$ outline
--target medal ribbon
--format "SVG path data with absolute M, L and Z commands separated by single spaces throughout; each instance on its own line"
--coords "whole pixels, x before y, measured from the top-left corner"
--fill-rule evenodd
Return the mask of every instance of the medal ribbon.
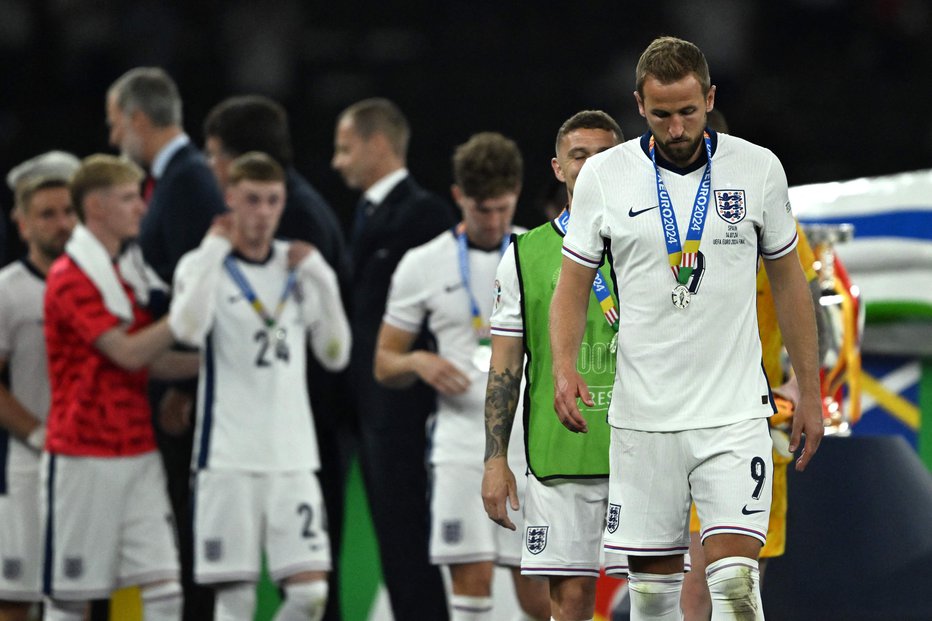
M 600 270 L 597 269 L 593 283 L 592 290 L 599 304 L 608 323 L 616 333 L 619 329 L 619 316 L 616 304 L 609 288 L 602 275 Z M 554 222 L 558 230 L 565 236 L 570 217 L 570 210 L 564 209 Z
M 669 264 L 677 282 L 685 285 L 696 266 L 697 257 L 708 209 L 711 186 L 711 165 L 712 155 L 711 140 L 708 132 L 703 132 L 703 136 L 707 155 L 707 164 L 695 198 L 688 227 L 685 245 L 681 244 L 679 231 L 671 199 L 662 179 L 656 159 L 655 138 L 651 136 L 649 144 L 649 150 L 656 176 L 659 209 L 662 227 L 668 254 Z
M 455 228 L 455 233 L 458 245 L 459 264 L 462 283 L 469 297 L 472 320 L 472 324 L 478 340 L 478 344 L 487 346 L 491 345 L 491 338 L 487 333 L 481 313 L 470 285 L 470 272 L 468 256 L 468 242 L 464 223 L 460 223 Z M 510 243 L 510 234 L 506 233 L 503 237 L 500 250 L 500 256 L 504 254 Z
M 284 289 L 276 307 L 274 315 L 270 315 L 244 275 L 237 265 L 233 255 L 228 255 L 224 261 L 224 267 L 267 328 L 272 328 L 277 324 L 289 295 L 296 285 L 296 269 L 289 269 Z

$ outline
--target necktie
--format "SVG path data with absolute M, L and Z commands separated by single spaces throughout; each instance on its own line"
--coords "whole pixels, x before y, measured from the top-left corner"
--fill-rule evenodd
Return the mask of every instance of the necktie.
M 150 174 L 148 174 L 143 182 L 142 193 L 142 197 L 144 201 L 147 205 L 149 204 L 156 184 L 156 178 Z
M 361 235 L 367 220 L 376 208 L 376 204 L 369 200 L 364 195 L 358 203 L 355 211 L 354 222 L 351 241 L 356 242 Z

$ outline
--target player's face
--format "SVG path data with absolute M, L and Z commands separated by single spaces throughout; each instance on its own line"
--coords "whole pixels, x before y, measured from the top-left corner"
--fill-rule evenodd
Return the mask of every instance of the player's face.
M 552 165 L 556 178 L 566 184 L 568 195 L 572 197 L 577 177 L 583 165 L 588 158 L 595 154 L 606 150 L 617 144 L 615 134 L 609 130 L 589 128 L 581 128 L 569 132 L 561 138 L 557 157 L 552 159 Z
M 99 191 L 105 210 L 106 225 L 112 234 L 122 242 L 132 239 L 138 236 L 142 218 L 146 211 L 146 205 L 141 196 L 138 182 L 128 182 L 104 189 Z
M 33 195 L 28 205 L 18 218 L 21 235 L 28 244 L 31 251 L 35 250 L 47 259 L 51 260 L 61 255 L 74 227 L 77 222 L 77 216 L 72 204 L 69 191 L 66 187 L 56 187 L 37 190 Z
M 208 136 L 205 142 L 205 148 L 208 163 L 220 187 L 225 188 L 227 184 L 228 174 L 229 167 L 234 159 L 224 148 L 223 142 L 218 138 L 214 136 Z
M 655 138 L 656 145 L 665 159 L 680 167 L 687 167 L 699 157 L 707 115 L 714 105 L 715 86 L 711 87 L 706 95 L 703 95 L 701 84 L 693 73 L 672 83 L 663 84 L 653 77 L 648 77 L 643 84 L 643 97 L 635 92 L 640 114 L 645 117 L 648 125 Z
M 462 193 L 458 188 L 454 185 L 454 198 L 460 207 L 463 214 L 467 236 L 474 245 L 487 249 L 498 247 L 511 225 L 518 198 L 519 191 L 507 192 L 498 196 L 479 201 Z
M 331 164 L 333 168 L 339 172 L 347 186 L 352 189 L 365 191 L 376 179 L 372 179 L 376 164 L 372 159 L 377 156 L 371 144 L 372 136 L 368 139 L 364 138 L 355 130 L 352 120 L 344 117 L 337 125 L 334 146 L 334 153 Z
M 107 98 L 106 107 L 106 117 L 109 130 L 109 144 L 113 147 L 118 149 L 122 155 L 142 165 L 149 165 L 143 159 L 142 141 L 133 125 L 132 118 L 118 107 L 115 93 L 110 93 Z
M 283 182 L 269 182 L 244 179 L 236 183 L 228 186 L 226 193 L 227 203 L 233 214 L 237 240 L 250 247 L 263 247 L 272 240 L 285 204 L 285 186 Z

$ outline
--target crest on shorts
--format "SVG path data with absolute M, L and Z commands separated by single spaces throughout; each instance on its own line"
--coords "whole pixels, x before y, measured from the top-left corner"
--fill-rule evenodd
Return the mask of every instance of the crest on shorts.
M 462 542 L 462 524 L 461 520 L 448 520 L 441 523 L 443 541 L 448 544 L 456 544 Z
M 619 525 L 620 513 L 620 505 L 616 504 L 609 504 L 606 526 L 608 532 L 613 533 L 616 531 Z
M 735 224 L 743 220 L 746 214 L 745 198 L 745 194 L 744 190 L 714 190 L 715 195 L 716 209 L 719 216 L 728 223 Z
M 76 579 L 82 576 L 84 570 L 82 557 L 66 557 L 64 560 L 64 566 L 63 570 L 65 577 L 72 579 Z
M 532 554 L 538 554 L 545 549 L 547 542 L 547 534 L 550 526 L 528 526 L 526 532 L 526 549 Z
M 12 581 L 20 579 L 22 575 L 22 559 L 18 558 L 3 558 L 2 573 L 4 579 L 7 580 Z
M 220 560 L 223 555 L 223 544 L 222 539 L 218 538 L 208 539 L 204 541 L 204 554 L 206 560 L 215 562 Z

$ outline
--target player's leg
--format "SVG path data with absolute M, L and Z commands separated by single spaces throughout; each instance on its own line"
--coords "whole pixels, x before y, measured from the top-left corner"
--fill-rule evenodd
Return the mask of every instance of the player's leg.
M 40 524 L 44 565 L 45 618 L 54 621 L 77 621 L 82 620 L 88 601 L 107 598 L 117 585 L 117 564 L 119 537 L 113 534 L 119 532 L 130 493 L 127 473 L 111 458 L 94 458 L 44 454 L 41 461 L 40 505 Z
M 215 471 L 210 469 L 197 472 L 194 485 L 194 518 L 193 522 L 194 560 L 194 578 L 196 583 L 214 589 L 216 596 L 214 611 L 214 621 L 231 621 L 249 617 L 255 606 L 255 586 L 260 576 L 262 521 L 263 508 L 259 503 L 258 497 L 262 483 L 249 473 Z
M 164 467 L 158 453 L 154 451 L 137 457 L 120 459 L 120 466 L 131 478 L 132 501 L 127 504 L 124 521 L 118 535 L 122 545 L 119 553 L 118 578 L 120 586 L 139 585 L 144 613 L 146 621 L 178 621 L 182 616 L 183 601 L 175 522 L 167 491 L 167 483 Z
M 684 554 L 688 552 L 689 471 L 690 464 L 682 446 L 684 432 L 666 433 L 653 433 L 613 428 L 611 439 L 609 493 L 609 513 L 604 536 L 606 553 L 627 553 L 630 567 L 628 586 L 632 621 L 651 620 L 663 621 L 682 619 L 679 603 L 684 573 Z
M 491 621 L 493 604 L 491 589 L 494 569 L 494 563 L 490 560 L 472 562 L 454 563 L 449 565 L 451 580 L 451 593 L 450 597 L 451 621 Z
M 716 621 L 742 618 L 763 619 L 759 581 L 758 558 L 761 547 L 765 542 L 771 504 L 773 467 L 771 438 L 766 420 L 753 419 L 714 429 L 694 430 L 690 436 L 690 450 L 700 460 L 689 478 L 702 528 L 701 535 L 707 567 L 706 575 L 712 602 L 712 619 Z
M 522 576 L 519 567 L 511 567 L 515 591 L 522 613 L 519 621 L 546 621 L 551 618 L 551 613 L 549 597 L 549 584 L 547 580 L 539 577 Z
M 268 473 L 263 475 L 264 482 L 260 504 L 264 507 L 265 521 L 265 549 L 269 571 L 272 579 L 281 585 L 284 592 L 284 599 L 275 617 L 275 621 L 317 621 L 323 617 L 329 596 L 327 579 L 331 564 L 326 512 L 319 483 L 315 472 Z
M 0 548 L 3 557 L 0 569 L 0 621 L 25 621 L 34 602 L 39 602 L 42 598 L 39 522 L 39 479 L 38 462 L 32 462 L 29 469 L 17 470 L 10 468 L 4 473 L 0 473 Z
M 694 505 L 690 511 L 690 543 L 691 571 L 685 573 L 681 598 L 681 607 L 683 611 L 685 621 L 708 621 L 711 617 L 711 601 L 705 576 L 706 566 L 704 552 L 700 539 L 700 526 Z
M 602 533 L 605 527 L 608 489 L 608 479 L 541 481 L 529 474 L 526 478 L 526 489 L 524 506 L 526 527 L 522 539 L 522 575 L 548 578 L 551 618 L 561 621 L 576 621 L 592 619 L 595 606 L 595 586 L 598 575 L 602 548 Z M 606 559 L 606 568 L 610 565 L 617 574 L 627 574 L 627 559 L 622 555 L 611 555 L 611 560 Z

